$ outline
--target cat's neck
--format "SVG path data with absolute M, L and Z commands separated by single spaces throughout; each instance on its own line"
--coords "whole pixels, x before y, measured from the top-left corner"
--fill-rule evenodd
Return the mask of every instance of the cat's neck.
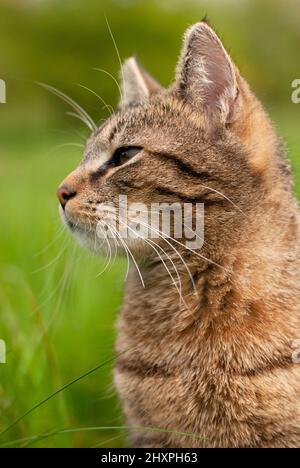
M 268 314 L 282 306 L 282 298 L 286 297 L 286 307 L 292 310 L 297 305 L 293 303 L 293 288 L 299 289 L 298 273 L 300 266 L 299 237 L 299 216 L 296 208 L 276 218 L 276 211 L 273 216 L 266 217 L 253 225 L 249 224 L 247 230 L 236 243 L 217 248 L 207 248 L 193 254 L 180 246 L 176 246 L 177 253 L 166 247 L 165 264 L 159 260 L 140 265 L 140 273 L 145 284 L 145 289 L 140 286 L 140 278 L 136 271 L 132 271 L 127 290 L 127 297 L 134 298 L 135 307 L 141 308 L 141 313 L 146 313 L 150 310 L 153 315 L 175 317 L 182 328 L 188 327 L 198 320 L 215 319 L 226 316 L 229 321 L 242 320 L 244 315 L 257 313 Z M 172 258 L 172 263 L 168 261 L 168 256 Z M 294 297 L 299 297 L 297 292 Z

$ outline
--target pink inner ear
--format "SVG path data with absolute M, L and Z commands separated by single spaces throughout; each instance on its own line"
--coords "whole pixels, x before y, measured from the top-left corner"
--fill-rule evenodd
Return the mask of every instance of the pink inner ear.
M 221 47 L 213 42 L 204 44 L 200 40 L 199 49 L 201 54 L 199 58 L 203 60 L 204 73 L 203 77 L 199 75 L 200 82 L 204 95 L 203 94 L 206 106 L 217 106 L 219 99 L 233 88 L 234 82 L 231 67 Z
M 231 116 L 237 96 L 237 87 L 234 66 L 230 58 L 216 34 L 206 23 L 199 23 L 192 27 L 187 34 L 181 62 L 181 70 L 179 70 L 181 85 L 189 101 L 197 106 L 197 108 L 205 108 L 211 115 L 220 110 L 226 122 Z
M 232 98 L 228 104 L 228 111 L 226 119 L 226 124 L 228 124 L 232 123 L 235 119 L 236 113 L 240 99 L 240 93 L 238 88 L 236 88 L 236 93 L 234 97 Z
M 143 67 L 141 67 L 135 58 L 133 57 L 126 60 L 122 68 L 122 85 L 123 95 L 121 105 L 130 105 L 140 103 L 144 101 L 151 95 L 159 92 L 162 88 L 155 79 L 150 76 L 148 72 L 145 71 Z
M 162 88 L 160 84 L 142 67 L 140 65 L 140 70 L 146 85 L 149 91 L 149 94 L 156 94 L 162 90 Z

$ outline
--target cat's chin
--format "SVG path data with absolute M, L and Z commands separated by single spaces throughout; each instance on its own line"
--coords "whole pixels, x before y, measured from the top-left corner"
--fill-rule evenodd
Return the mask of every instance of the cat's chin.
M 97 256 L 110 258 L 117 257 L 128 257 L 129 260 L 134 260 L 138 261 L 143 260 L 149 256 L 148 250 L 144 243 L 140 241 L 131 241 L 127 239 L 122 240 L 122 241 L 111 238 L 98 238 L 94 233 L 93 235 L 74 230 L 72 233 L 73 237 L 76 239 L 77 243 Z
M 98 255 L 103 255 L 104 251 L 100 252 L 100 246 L 97 245 L 98 241 L 95 232 L 91 230 L 91 228 L 82 224 L 83 223 L 76 222 L 68 216 L 60 205 L 59 210 L 60 217 L 64 225 L 72 236 L 76 241 L 79 245 L 89 250 Z
M 72 236 L 80 246 L 97 256 L 111 258 L 116 256 L 123 257 L 125 256 L 132 260 L 143 261 L 150 257 L 153 252 L 145 240 L 141 238 L 128 238 L 105 236 L 103 229 L 93 229 L 90 225 L 81 223 L 77 220 L 75 221 L 60 206 L 59 209 L 60 216 L 63 223 Z
M 76 222 L 68 216 L 66 212 L 65 212 L 60 205 L 59 210 L 60 217 L 64 225 L 72 236 L 80 246 L 98 256 L 116 256 L 114 255 L 122 256 L 126 255 L 126 251 L 124 246 L 125 242 L 118 241 L 119 246 L 114 239 L 105 238 L 104 236 L 99 235 L 99 230 L 97 233 L 97 229 L 92 229 L 90 225 L 85 225 L 77 221 Z

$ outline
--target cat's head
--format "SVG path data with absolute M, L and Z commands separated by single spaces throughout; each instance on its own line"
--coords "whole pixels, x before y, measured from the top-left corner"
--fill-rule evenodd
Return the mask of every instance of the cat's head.
M 164 203 L 191 204 L 204 203 L 204 230 L 207 242 L 203 247 L 217 243 L 220 238 L 232 241 L 240 226 L 251 214 L 272 187 L 278 163 L 274 160 L 277 143 L 273 129 L 259 102 L 251 92 L 214 31 L 203 21 L 187 29 L 174 83 L 167 89 L 162 88 L 133 58 L 126 61 L 122 70 L 122 97 L 119 108 L 92 134 L 87 143 L 81 163 L 63 182 L 58 191 L 62 217 L 72 232 L 82 243 L 97 251 L 103 243 L 100 232 L 106 229 L 107 207 L 117 207 L 117 217 L 120 209 L 120 194 L 129 204 L 142 203 L 146 210 L 151 204 Z M 135 239 L 119 239 L 119 246 L 130 243 L 131 248 L 143 252 L 149 245 L 136 235 Z M 156 243 L 163 241 L 157 238 Z

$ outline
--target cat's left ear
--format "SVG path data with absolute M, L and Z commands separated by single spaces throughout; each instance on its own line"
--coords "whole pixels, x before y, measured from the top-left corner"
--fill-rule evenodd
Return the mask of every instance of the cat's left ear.
M 119 105 L 127 106 L 141 103 L 147 100 L 152 95 L 160 92 L 162 88 L 155 79 L 151 77 L 137 61 L 133 56 L 132 58 L 127 59 L 123 65 L 121 73 L 122 83 L 121 89 L 122 93 L 122 100 Z
M 204 22 L 200 22 L 188 29 L 185 35 L 183 48 L 177 69 L 177 77 L 175 86 L 182 97 L 195 107 L 200 113 L 205 112 L 211 118 L 218 121 L 220 120 L 224 123 L 229 123 L 234 119 L 234 115 L 239 99 L 239 92 L 237 84 L 236 68 L 217 35 L 209 25 Z

